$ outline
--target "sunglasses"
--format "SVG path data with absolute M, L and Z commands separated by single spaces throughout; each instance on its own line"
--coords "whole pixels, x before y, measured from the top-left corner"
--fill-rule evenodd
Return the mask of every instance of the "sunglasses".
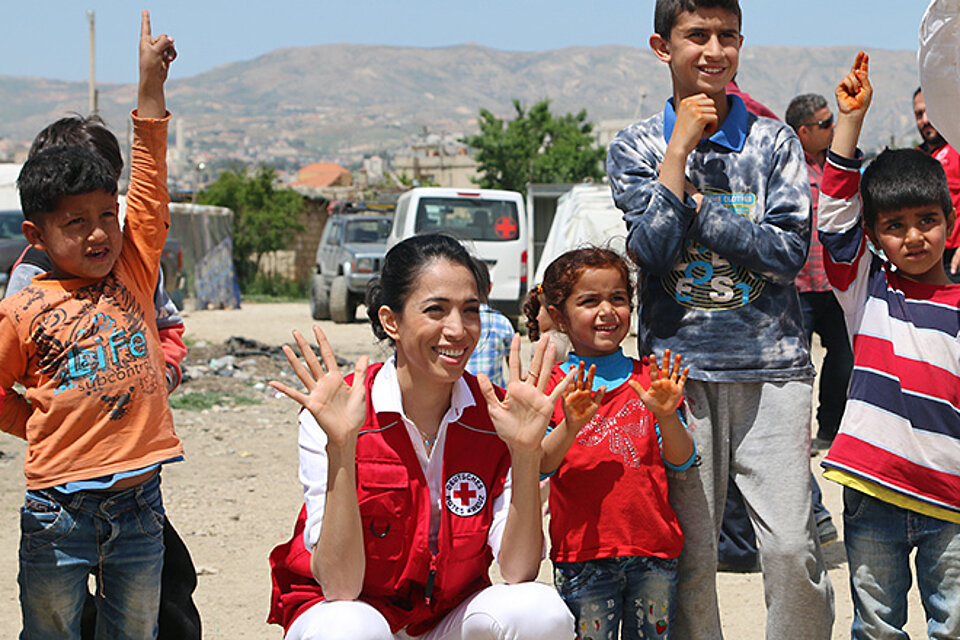
M 800 126 L 807 126 L 809 127 L 816 126 L 824 130 L 829 128 L 833 125 L 834 117 L 831 113 L 831 116 L 826 119 L 821 120 L 813 122 L 806 123 Z

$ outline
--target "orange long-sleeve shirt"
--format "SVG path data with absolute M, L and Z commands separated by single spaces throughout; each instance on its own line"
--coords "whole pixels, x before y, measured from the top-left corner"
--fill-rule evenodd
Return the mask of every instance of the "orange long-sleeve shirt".
M 24 463 L 27 489 L 37 489 L 141 468 L 182 454 L 181 444 L 175 433 L 167 399 L 163 353 L 153 315 L 153 296 L 160 256 L 169 226 L 169 215 L 165 160 L 168 117 L 160 120 L 138 118 L 134 113 L 134 141 L 130 190 L 127 195 L 127 216 L 121 253 L 111 273 L 101 280 L 52 278 L 49 274 L 35 278 L 31 285 L 0 303 L 0 389 L 5 390 L 0 412 L 0 429 L 26 438 L 28 445 Z M 24 386 L 30 413 L 24 430 L 22 416 L 27 406 L 11 386 L 18 382 Z

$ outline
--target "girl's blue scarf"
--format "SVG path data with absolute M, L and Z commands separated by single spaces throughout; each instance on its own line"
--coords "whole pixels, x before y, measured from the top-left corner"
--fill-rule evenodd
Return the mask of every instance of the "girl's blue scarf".
M 633 372 L 634 360 L 623 354 L 622 347 L 615 352 L 601 357 L 582 357 L 570 352 L 566 361 L 559 366 L 566 373 L 577 367 L 580 361 L 584 361 L 586 373 L 592 364 L 596 366 L 593 389 L 597 389 L 601 386 L 605 386 L 609 391 L 625 383 Z

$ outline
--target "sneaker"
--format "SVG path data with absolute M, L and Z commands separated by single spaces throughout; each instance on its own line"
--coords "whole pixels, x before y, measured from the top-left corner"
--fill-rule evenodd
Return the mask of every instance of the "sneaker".
M 829 517 L 817 523 L 817 533 L 821 547 L 825 547 L 838 540 L 838 530 Z

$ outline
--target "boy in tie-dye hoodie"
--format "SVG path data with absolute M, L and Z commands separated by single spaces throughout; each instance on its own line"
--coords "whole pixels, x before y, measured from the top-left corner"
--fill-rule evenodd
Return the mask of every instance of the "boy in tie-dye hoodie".
M 806 259 L 811 225 L 809 189 L 802 146 L 788 125 L 748 113 L 741 99 L 724 91 L 736 72 L 742 39 L 740 9 L 736 0 L 658 0 L 650 44 L 658 58 L 670 67 L 674 90 L 663 111 L 620 132 L 610 147 L 607 165 L 614 198 L 628 226 L 628 249 L 639 266 L 639 353 L 682 352 L 692 364 L 687 389 L 691 422 L 702 458 L 700 465 L 670 479 L 670 498 L 687 540 L 680 558 L 676 636 L 694 640 L 722 638 L 715 585 L 717 544 L 729 474 L 743 495 L 759 541 L 768 613 L 766 638 L 830 639 L 833 618 L 833 594 L 816 538 L 811 506 L 809 456 L 813 372 L 794 279 Z

